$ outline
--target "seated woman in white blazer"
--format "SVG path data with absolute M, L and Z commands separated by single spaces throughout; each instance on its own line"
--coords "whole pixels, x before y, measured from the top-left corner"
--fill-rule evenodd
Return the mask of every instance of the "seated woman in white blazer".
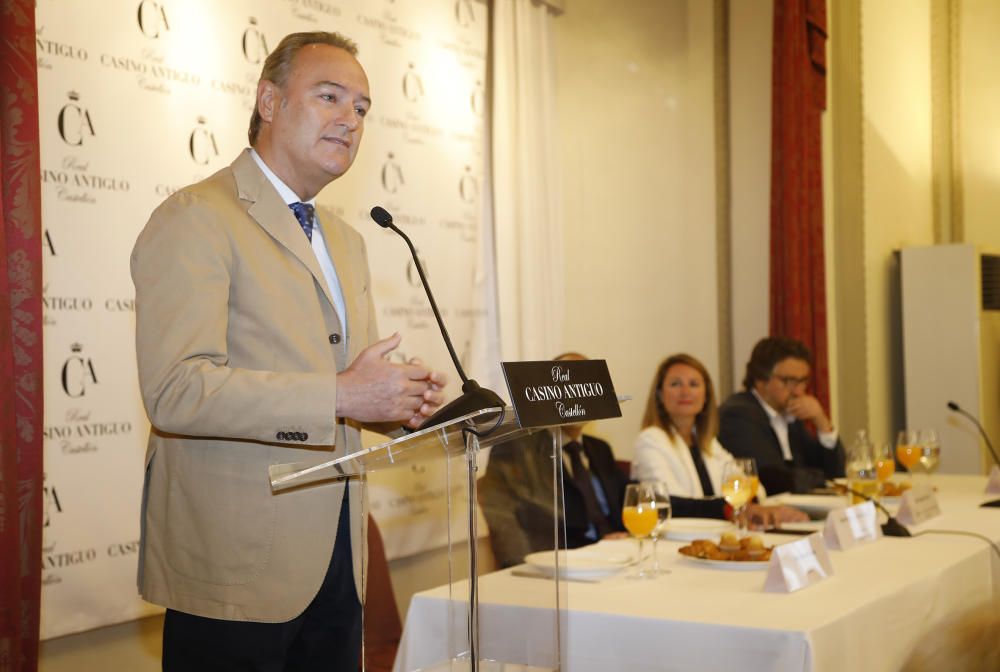
M 695 358 L 685 354 L 677 354 L 666 359 L 659 366 L 650 391 L 643 420 L 643 429 L 636 441 L 632 466 L 632 477 L 637 480 L 657 480 L 666 482 L 671 495 L 696 498 L 720 496 L 723 466 L 734 458 L 717 442 L 718 413 L 712 381 L 703 365 Z M 696 450 L 704 464 L 711 487 L 709 492 L 705 491 L 695 461 Z
M 643 428 L 636 441 L 632 466 L 632 478 L 641 481 L 653 480 L 666 482 L 672 498 L 720 498 L 724 465 L 734 458 L 716 439 L 718 427 L 718 410 L 711 378 L 701 362 L 688 354 L 676 354 L 664 360 L 658 368 L 652 383 L 643 420 Z M 751 519 L 766 523 L 775 523 L 808 520 L 808 515 L 790 507 L 766 507 L 751 503 L 748 513 Z M 765 496 L 762 487 L 759 496 Z

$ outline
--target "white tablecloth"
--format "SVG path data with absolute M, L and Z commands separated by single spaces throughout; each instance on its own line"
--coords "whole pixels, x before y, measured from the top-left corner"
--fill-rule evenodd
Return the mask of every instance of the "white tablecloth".
M 563 668 L 569 672 L 726 670 L 755 671 L 896 671 L 921 636 L 950 614 L 1000 595 L 1000 562 L 985 541 L 956 536 L 927 536 L 916 538 L 887 538 L 843 552 L 830 551 L 835 576 L 817 585 L 792 594 L 763 593 L 764 571 L 736 572 L 695 566 L 677 554 L 680 543 L 660 542 L 659 557 L 671 573 L 652 580 L 631 580 L 617 574 L 598 583 L 566 582 L 563 628 Z M 483 656 L 525 664 L 547 664 L 545 653 L 552 628 L 551 591 L 548 579 L 516 577 L 507 570 L 480 577 L 481 623 L 488 636 L 483 641 Z M 440 588 L 417 594 L 410 605 L 395 670 L 408 672 L 439 663 L 446 630 L 447 588 Z M 985 477 L 939 476 L 934 478 L 943 514 L 911 531 L 937 529 L 974 531 L 1000 541 L 1000 509 L 981 509 Z M 795 537 L 768 535 L 767 544 L 786 543 Z

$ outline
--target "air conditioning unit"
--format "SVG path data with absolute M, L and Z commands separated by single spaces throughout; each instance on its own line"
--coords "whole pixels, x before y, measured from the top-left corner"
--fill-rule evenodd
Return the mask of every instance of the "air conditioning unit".
M 994 463 L 975 426 L 965 418 L 947 408 L 948 401 L 953 401 L 966 411 L 978 417 L 998 450 L 1000 438 L 1000 255 L 986 254 L 967 243 L 904 248 L 900 254 L 900 281 L 906 426 L 910 429 L 938 429 L 941 446 L 940 473 L 983 474 Z

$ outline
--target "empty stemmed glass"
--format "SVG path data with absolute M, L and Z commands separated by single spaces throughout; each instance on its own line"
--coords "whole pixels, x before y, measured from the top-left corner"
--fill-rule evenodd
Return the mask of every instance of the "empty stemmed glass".
M 936 430 L 932 429 L 927 429 L 918 431 L 918 444 L 920 448 L 920 463 L 927 476 L 927 483 L 930 484 L 931 476 L 936 470 L 939 464 L 940 454 L 940 445 Z
M 656 497 L 654 493 L 653 484 L 649 482 L 627 485 L 624 498 L 622 513 L 623 524 L 630 534 L 637 539 L 639 544 L 638 555 L 638 570 L 627 578 L 641 579 L 654 578 L 653 572 L 643 568 L 643 541 L 650 536 L 657 525 Z
M 668 485 L 662 481 L 650 482 L 655 499 L 655 508 L 657 515 L 657 523 L 652 533 L 653 545 L 652 553 L 653 563 L 650 572 L 655 575 L 669 574 L 670 570 L 660 567 L 657 551 L 657 541 L 666 535 L 671 513 L 671 505 Z

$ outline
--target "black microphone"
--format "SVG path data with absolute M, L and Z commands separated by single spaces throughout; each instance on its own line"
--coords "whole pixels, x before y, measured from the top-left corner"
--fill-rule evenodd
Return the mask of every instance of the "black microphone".
M 985 430 L 977 418 L 963 409 L 955 401 L 947 401 L 947 407 L 954 412 L 957 412 L 971 420 L 975 425 L 983 438 L 996 465 L 1000 468 L 1000 461 Z M 983 507 L 1000 508 L 1000 500 L 992 500 L 979 505 Z
M 863 493 L 853 489 L 848 486 L 844 486 L 848 492 L 870 502 L 887 516 L 887 522 L 881 525 L 884 536 L 891 537 L 910 537 L 912 536 L 908 529 L 903 525 L 879 502 L 874 498 Z M 837 486 L 832 481 L 826 481 L 831 486 Z
M 489 408 L 504 408 L 507 404 L 493 391 L 482 387 L 474 380 L 467 377 L 459 361 L 429 285 L 413 244 L 408 236 L 394 224 L 392 215 L 379 205 L 370 210 L 370 216 L 381 227 L 390 229 L 402 237 L 408 247 L 443 338 L 456 370 L 461 378 L 463 394 L 440 409 L 422 424 L 421 428 L 437 425 L 474 412 Z
M 977 418 L 963 409 L 955 401 L 947 401 L 947 407 L 951 410 L 961 414 L 969 419 L 974 423 L 984 440 L 995 463 L 1000 467 L 1000 461 L 985 430 Z

